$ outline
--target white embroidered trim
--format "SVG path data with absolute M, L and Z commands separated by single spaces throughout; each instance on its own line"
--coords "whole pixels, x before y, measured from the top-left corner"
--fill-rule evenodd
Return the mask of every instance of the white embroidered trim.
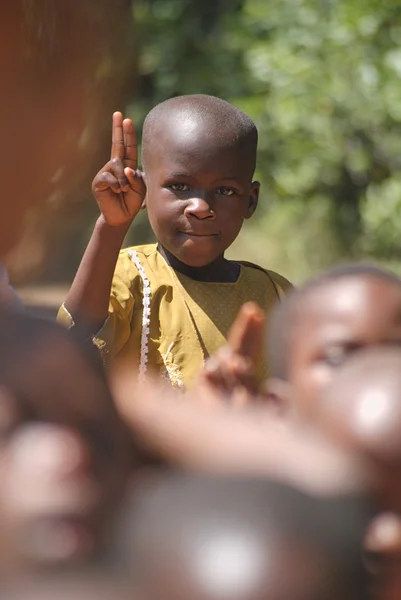
M 103 341 L 98 339 L 95 335 L 92 335 L 84 341 L 91 341 L 95 346 L 100 353 L 104 364 L 105 364 L 105 356 L 108 352 L 107 347 Z M 64 302 L 61 307 L 65 312 L 70 320 L 68 327 L 68 331 L 77 326 L 71 314 L 66 307 Z
M 171 342 L 163 358 L 163 362 L 165 363 L 168 358 L 169 355 L 171 351 L 174 346 L 175 342 Z
M 71 314 L 68 310 L 65 305 L 65 303 L 63 303 L 62 306 L 62 308 L 65 312 L 70 320 L 69 327 L 68 325 L 68 330 L 72 329 L 76 325 L 74 320 Z
M 150 331 L 150 317 L 151 311 L 150 307 L 151 293 L 150 283 L 147 277 L 143 267 L 135 250 L 127 252 L 137 268 L 143 284 L 143 299 L 142 303 L 143 307 L 142 323 L 141 342 L 140 355 L 139 374 L 138 378 L 140 382 L 144 382 L 145 375 L 147 370 L 148 356 L 148 339 Z

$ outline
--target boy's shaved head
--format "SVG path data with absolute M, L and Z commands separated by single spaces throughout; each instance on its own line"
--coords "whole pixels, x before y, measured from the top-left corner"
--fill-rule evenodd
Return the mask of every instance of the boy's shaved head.
M 311 280 L 304 285 L 293 290 L 276 308 L 269 323 L 268 348 L 269 364 L 272 376 L 284 379 L 288 378 L 288 364 L 289 348 L 299 322 L 305 316 L 307 303 L 312 297 L 319 300 L 319 292 L 324 287 L 337 282 L 358 278 L 365 279 L 379 279 L 393 286 L 399 287 L 401 292 L 401 279 L 394 273 L 370 264 L 351 264 L 334 268 Z
M 224 253 L 237 237 L 245 220 L 251 218 L 258 204 L 260 183 L 252 180 L 255 171 L 257 144 L 257 130 L 252 120 L 239 109 L 216 97 L 204 95 L 190 95 L 173 98 L 155 107 L 145 119 L 142 142 L 142 156 L 146 189 L 145 203 L 150 224 L 160 246 L 185 273 L 188 268 L 208 267 L 224 258 Z M 227 261 L 223 263 L 224 277 L 233 281 L 239 275 L 233 273 L 232 264 Z
M 143 491 L 136 508 L 132 529 L 128 542 L 140 592 L 145 600 L 155 600 L 162 594 L 166 600 L 236 600 L 249 599 L 274 600 L 283 598 L 317 600 L 341 600 L 364 597 L 363 592 L 364 577 L 360 557 L 360 547 L 367 519 L 363 503 L 356 499 L 322 501 L 304 494 L 290 487 L 273 481 L 250 478 L 233 479 L 170 474 L 157 480 Z
M 155 142 L 159 139 L 162 132 L 168 131 L 170 135 L 188 137 L 193 135 L 199 138 L 199 130 L 201 130 L 202 138 L 222 146 L 234 146 L 245 147 L 247 160 L 246 168 L 250 170 L 252 177 L 256 164 L 256 155 L 258 136 L 256 127 L 251 118 L 234 106 L 223 100 L 213 96 L 199 94 L 175 97 L 167 100 L 154 107 L 146 117 L 143 128 L 142 147 L 142 162 L 145 172 L 150 168 L 152 156 L 156 146 Z

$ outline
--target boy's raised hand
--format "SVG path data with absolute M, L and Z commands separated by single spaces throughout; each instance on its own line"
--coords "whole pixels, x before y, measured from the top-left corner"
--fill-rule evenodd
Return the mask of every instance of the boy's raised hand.
M 263 312 L 256 304 L 250 302 L 243 305 L 229 332 L 226 345 L 216 352 L 207 362 L 199 377 L 194 391 L 199 395 L 200 399 L 205 398 L 209 403 L 213 397 L 217 403 L 221 402 L 233 405 L 240 405 L 254 403 L 259 400 L 260 383 L 256 375 L 257 364 L 263 350 L 265 329 L 265 316 Z
M 131 119 L 123 119 L 122 112 L 115 112 L 113 116 L 112 141 L 111 158 L 95 177 L 92 184 L 92 190 L 106 223 L 111 226 L 118 226 L 131 223 L 141 208 L 146 192 L 146 188 L 141 171 L 137 170 L 137 141 L 134 127 Z

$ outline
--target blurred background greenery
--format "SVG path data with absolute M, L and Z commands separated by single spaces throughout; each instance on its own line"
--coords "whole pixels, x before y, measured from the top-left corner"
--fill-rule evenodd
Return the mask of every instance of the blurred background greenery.
M 214 94 L 228 100 L 246 111 L 257 122 L 260 138 L 257 178 L 262 182 L 261 203 L 255 218 L 247 223 L 231 254 L 276 269 L 297 282 L 335 262 L 353 259 L 372 259 L 400 271 L 401 242 L 401 4 L 394 0 L 223 0 L 144 0 L 136 6 L 137 26 L 143 43 L 140 62 L 141 96 L 128 108 L 138 124 L 152 105 L 170 96 L 200 92 Z M 129 241 L 138 239 L 135 226 Z
M 296 283 L 336 262 L 356 259 L 373 260 L 397 271 L 401 270 L 401 243 L 400 228 L 401 196 L 401 4 L 396 0 L 174 0 L 137 0 L 132 9 L 132 36 L 140 42 L 129 47 L 133 63 L 138 61 L 139 79 L 133 79 L 127 95 L 126 113 L 133 118 L 139 133 L 145 114 L 158 102 L 177 94 L 206 93 L 220 96 L 246 111 L 257 122 L 260 138 L 257 178 L 262 182 L 261 204 L 255 217 L 246 224 L 238 240 L 230 251 L 230 256 L 253 261 L 281 272 Z M 57 251 L 57 270 L 40 272 L 43 278 L 56 275 L 64 281 L 72 277 L 97 213 L 88 188 L 83 193 L 85 202 L 69 244 Z M 133 224 L 127 242 L 142 243 L 153 239 L 144 215 Z M 105 57 L 100 68 L 106 76 L 114 67 Z

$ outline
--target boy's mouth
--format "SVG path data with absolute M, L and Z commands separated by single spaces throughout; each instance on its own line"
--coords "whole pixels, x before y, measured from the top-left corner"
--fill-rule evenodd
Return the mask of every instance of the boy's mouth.
M 184 231 L 179 231 L 179 234 L 184 235 L 190 237 L 195 237 L 199 238 L 208 237 L 216 237 L 220 234 L 216 232 L 204 232 Z

